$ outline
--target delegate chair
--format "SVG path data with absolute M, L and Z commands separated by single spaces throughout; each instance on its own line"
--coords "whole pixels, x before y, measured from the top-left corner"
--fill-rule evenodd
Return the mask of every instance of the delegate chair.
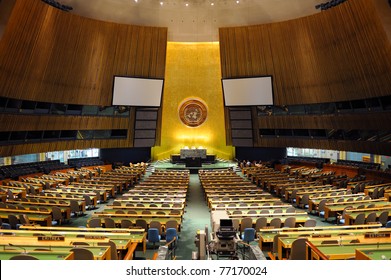
M 299 207 L 302 208 L 307 208 L 309 207 L 308 202 L 309 204 L 309 194 L 304 194 L 302 197 L 301 202 L 300 200 Z
M 270 227 L 276 228 L 280 228 L 282 223 L 281 219 L 277 217 L 273 218 L 270 222 Z
M 27 215 L 25 214 L 21 214 L 20 216 L 19 214 L 19 219 L 22 225 L 34 226 L 35 224 L 30 222 L 30 221 Z
M 61 225 L 62 223 L 63 218 L 60 207 L 54 206 L 52 208 L 53 221 L 52 219 L 52 225 Z
M 8 223 L 3 223 L 1 217 L 0 219 L 0 228 L 3 229 L 11 229 L 11 225 Z
M 160 222 L 158 221 L 151 221 L 149 225 L 149 228 L 154 228 L 158 229 L 158 232 L 161 237 L 162 233 L 162 226 Z
M 11 229 L 20 229 L 18 228 L 22 225 L 19 222 L 19 220 L 16 215 L 10 214 L 8 216 L 8 221 L 11 227 Z
M 296 195 L 298 191 L 299 190 L 293 190 L 291 194 L 291 198 L 290 201 L 292 204 L 296 204 Z
M 177 240 L 178 239 L 177 230 L 174 228 L 168 228 L 166 231 L 166 242 L 168 243 L 174 240 L 175 239 Z M 176 243 L 175 241 L 174 243 Z
M 84 193 L 83 197 L 85 201 L 86 209 L 90 210 L 93 209 L 94 209 L 94 208 L 93 204 L 89 195 L 85 194 Z
M 317 222 L 315 219 L 309 219 L 305 221 L 304 226 L 305 227 L 315 227 Z
M 106 217 L 105 216 L 104 221 L 105 228 L 114 228 L 116 227 L 115 222 L 112 218 Z
M 16 255 L 11 257 L 10 260 L 37 260 L 39 259 L 35 257 L 27 254 L 19 254 L 21 255 Z
M 148 231 L 148 237 L 147 235 L 148 242 L 153 243 L 153 249 L 155 249 L 155 245 L 156 243 L 160 243 L 161 237 L 157 228 L 149 228 Z
M 352 206 L 349 206 L 345 207 L 342 213 L 343 214 L 337 215 L 337 224 L 344 224 L 345 222 L 345 217 L 346 213 L 349 209 L 353 209 L 353 207 Z
M 71 216 L 78 216 L 78 215 L 80 211 L 79 205 L 77 201 L 75 200 L 71 200 L 69 201 L 70 205 L 70 208 Z
M 243 234 L 241 236 L 242 240 L 248 244 L 253 241 L 255 240 L 255 229 L 253 228 L 245 228 Z
M 146 232 L 148 229 L 148 225 L 146 221 L 147 220 L 141 219 L 137 219 L 135 223 L 135 226 L 141 228 L 143 228 Z
M 246 228 L 252 228 L 252 218 L 248 217 L 246 217 L 242 219 L 241 222 L 241 232 L 243 233 Z
M 379 215 L 378 219 L 379 223 L 381 223 L 383 227 L 385 226 L 388 220 L 388 211 L 384 211 Z
M 133 226 L 132 222 L 131 221 L 126 219 L 122 219 L 121 222 L 121 228 L 129 228 Z
M 372 213 L 368 214 L 367 219 L 366 217 L 365 222 L 366 224 L 371 223 L 375 223 L 377 219 L 377 217 L 376 212 L 370 212 Z
M 306 260 L 306 244 L 307 238 L 298 238 L 292 242 L 291 252 L 289 258 L 291 260 Z
M 377 199 L 378 197 L 379 192 L 379 188 L 377 187 L 375 187 L 372 193 L 371 198 L 373 199 Z
M 174 229 L 178 230 L 178 222 L 175 220 L 169 220 L 167 221 L 165 227 L 167 232 L 167 229 L 172 228 L 176 228 Z
M 324 217 L 325 213 L 325 205 L 327 201 L 326 199 L 322 199 L 319 203 L 318 208 L 318 213 L 319 217 Z
M 360 225 L 365 224 L 365 213 L 359 213 L 356 218 L 354 222 L 354 225 Z
M 166 243 L 169 243 L 168 248 L 172 251 L 174 256 L 175 256 L 175 250 L 177 246 L 177 241 L 178 237 L 177 232 L 175 228 L 168 228 L 166 232 Z
M 255 229 L 257 233 L 260 229 L 261 229 L 267 226 L 267 218 L 265 217 L 261 217 L 257 219 L 256 222 Z
M 94 218 L 89 220 L 87 225 L 88 225 L 89 228 L 100 228 L 102 227 L 101 223 L 101 219 L 97 218 Z
M 174 209 L 170 211 L 170 215 L 179 215 L 181 213 L 180 210 Z
M 294 217 L 287 217 L 285 220 L 284 224 L 284 228 L 295 228 L 296 224 L 296 218 Z
M 70 250 L 74 252 L 74 260 L 94 260 L 94 258 L 93 253 L 89 250 L 85 248 L 84 248 L 77 247 Z
M 296 208 L 292 207 L 290 207 L 286 209 L 286 213 L 295 213 L 296 212 Z

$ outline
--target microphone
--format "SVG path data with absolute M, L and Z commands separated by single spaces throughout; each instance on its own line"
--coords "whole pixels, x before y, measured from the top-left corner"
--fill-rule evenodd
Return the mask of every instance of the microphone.
M 27 254 L 27 252 L 26 248 L 20 246 L 10 243 L 7 244 L 12 247 L 16 247 L 22 249 L 23 250 L 22 254 Z

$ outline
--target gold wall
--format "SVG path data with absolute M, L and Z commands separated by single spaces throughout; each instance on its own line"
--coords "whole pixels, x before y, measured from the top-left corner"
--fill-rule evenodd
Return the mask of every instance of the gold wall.
M 225 138 L 225 131 L 223 97 L 221 83 L 221 74 L 219 44 L 218 42 L 203 43 L 180 43 L 168 42 L 167 49 L 165 83 L 164 88 L 162 122 L 161 133 L 161 145 L 152 148 L 152 154 L 153 160 L 157 160 L 169 158 L 171 154 L 178 154 L 181 148 L 185 146 L 202 146 L 207 149 L 208 154 L 215 154 L 219 157 L 227 159 L 232 159 L 234 154 L 234 147 L 226 145 Z M 178 113 L 178 108 L 184 100 L 192 97 L 203 100 L 208 105 L 208 116 L 205 122 L 198 127 L 193 128 L 185 126 L 180 120 Z

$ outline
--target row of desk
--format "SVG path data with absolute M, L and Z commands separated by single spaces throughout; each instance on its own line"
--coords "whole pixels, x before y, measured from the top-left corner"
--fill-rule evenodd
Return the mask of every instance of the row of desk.
M 375 249 L 379 246 L 391 249 L 391 239 L 390 237 L 391 229 L 385 228 L 381 228 L 379 224 L 373 224 L 369 225 L 345 226 L 318 227 L 314 228 L 282 229 L 262 229 L 259 233 L 259 245 L 262 250 L 270 251 L 278 260 L 289 259 L 293 242 L 300 238 L 306 238 L 307 243 L 311 244 L 309 252 L 307 249 L 307 255 L 306 259 L 349 259 L 355 257 L 355 250 L 360 248 Z
M 0 230 L 0 258 L 8 259 L 12 254 L 23 253 L 33 254 L 42 252 L 47 253 L 40 257 L 38 256 L 39 259 L 72 259 L 72 256 L 64 257 L 64 255 L 69 254 L 73 248 L 80 246 L 92 251 L 96 260 L 107 260 L 111 259 L 110 245 L 101 245 L 111 240 L 115 245 L 120 260 L 128 254 L 131 258 L 134 254 L 138 244 L 140 245 L 140 249 L 145 252 L 146 248 L 146 232 L 142 229 L 118 229 L 114 230 L 106 229 L 96 229 L 65 227 L 50 227 L 22 226 L 20 230 Z
M 114 200 L 113 204 L 105 206 L 103 210 L 92 214 L 91 219 L 101 219 L 101 225 L 105 227 L 105 218 L 109 218 L 113 220 L 117 227 L 120 227 L 123 220 L 127 220 L 134 224 L 140 219 L 145 220 L 148 226 L 151 222 L 156 221 L 160 223 L 164 229 L 168 221 L 175 221 L 178 226 L 176 230 L 181 231 L 182 218 L 186 201 L 189 179 L 189 172 L 185 171 L 181 172 L 168 170 L 166 171 L 157 171 L 143 180 L 143 184 L 137 184 L 120 198 Z M 170 187 L 160 184 L 154 185 L 147 182 L 159 182 L 167 177 L 170 182 Z

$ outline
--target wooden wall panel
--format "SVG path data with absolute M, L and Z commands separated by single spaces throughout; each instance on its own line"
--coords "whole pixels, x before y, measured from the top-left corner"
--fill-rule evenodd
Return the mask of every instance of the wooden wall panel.
M 364 141 L 354 141 L 334 140 L 312 139 L 304 138 L 296 137 L 298 138 L 286 137 L 281 137 L 277 138 L 259 138 L 255 144 L 254 142 L 254 147 L 261 147 L 265 148 L 270 147 L 289 147 L 310 148 L 332 150 L 361 152 L 374 154 L 385 155 L 391 155 L 391 147 L 390 143 L 384 143 Z
M 164 78 L 167 37 L 167 28 L 123 25 L 99 21 L 85 18 L 58 10 L 40 1 L 30 0 L 17 0 L 0 45 L 0 91 L 2 96 L 22 99 L 60 103 L 100 105 L 111 105 L 113 75 L 118 75 L 157 78 Z
M 285 22 L 275 23 L 253 26 L 219 28 L 222 77 L 227 78 L 272 75 L 274 84 L 275 104 L 281 105 L 317 103 L 361 99 L 389 95 L 391 91 L 391 46 L 380 19 L 378 13 L 373 4 L 373 0 L 357 0 L 349 1 L 315 15 Z
M 116 117 L 118 118 L 108 117 L 74 116 L 39 116 L 0 114 L 0 131 L 24 131 L 47 130 L 98 130 L 121 129 L 130 129 L 130 118 Z
M 381 113 L 370 113 L 338 115 L 337 116 L 331 115 L 304 115 L 296 116 L 292 115 L 288 116 L 278 116 L 258 117 L 258 128 L 275 129 L 343 129 L 347 130 L 352 129 L 375 130 L 391 130 L 391 114 L 387 112 Z
M 124 25 L 85 18 L 58 10 L 40 1 L 32 0 L 16 0 L 16 2 L 0 43 L 0 96 L 19 99 L 56 103 L 90 105 L 110 106 L 112 99 L 113 75 L 151 78 L 164 78 L 167 41 L 167 28 Z M 130 118 L 79 116 L 48 116 L 8 114 L 0 115 L 0 131 L 21 131 L 127 129 L 128 133 L 127 139 L 104 139 L 65 141 L 55 141 L 43 143 L 28 143 L 0 146 L 0 156 L 4 156 L 63 150 L 91 148 L 126 148 L 133 147 L 133 139 L 135 119 L 135 108 L 131 108 Z

